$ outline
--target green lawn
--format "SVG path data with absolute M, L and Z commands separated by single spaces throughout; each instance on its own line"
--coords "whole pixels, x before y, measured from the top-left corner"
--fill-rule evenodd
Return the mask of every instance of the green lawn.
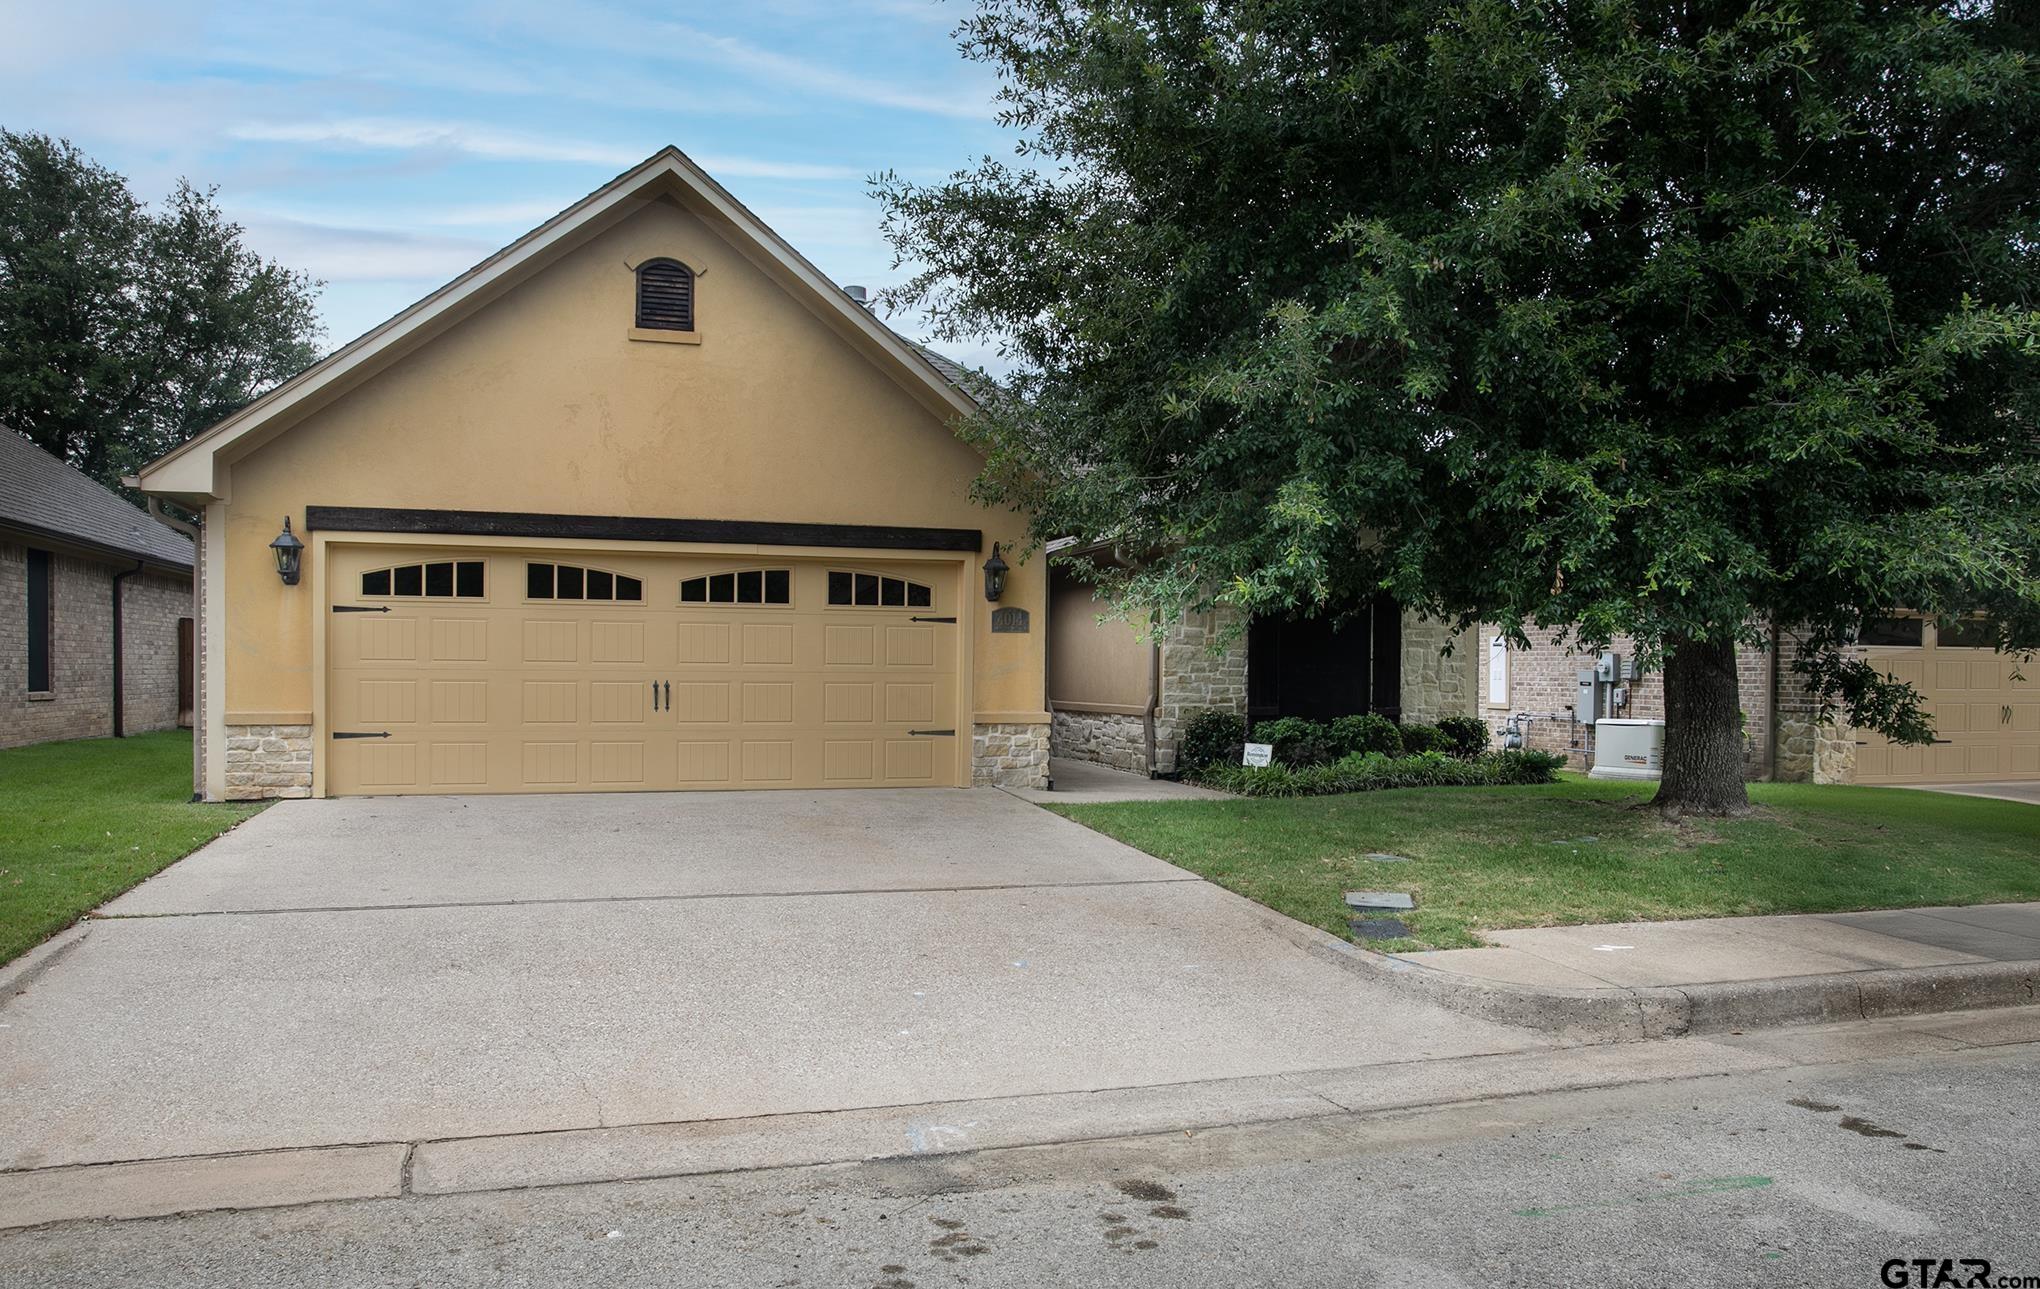
M 1750 785 L 1757 812 L 1742 820 L 1671 824 L 1637 806 L 1655 786 L 1568 779 L 1551 786 L 1411 789 L 1314 798 L 1124 803 L 1058 807 L 1059 812 L 1306 923 L 1347 936 L 1344 892 L 1357 889 L 1411 891 L 1419 906 L 1408 919 L 1413 937 L 1379 944 L 1390 950 L 1478 945 L 1482 930 L 1545 925 L 1823 911 L 2040 899 L 2040 806 L 1906 790 L 1779 784 Z M 1409 856 L 1411 863 L 1369 862 L 1368 851 Z
M 60 742 L 0 751 L 0 962 L 7 961 L 256 812 L 261 806 L 191 804 L 191 739 L 188 732 L 168 731 L 121 740 L 99 739 Z

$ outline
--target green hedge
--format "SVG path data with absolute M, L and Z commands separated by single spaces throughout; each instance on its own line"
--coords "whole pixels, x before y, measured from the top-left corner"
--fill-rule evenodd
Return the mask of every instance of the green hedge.
M 1435 752 L 1393 757 L 1376 753 L 1351 755 L 1332 764 L 1294 768 L 1279 764 L 1262 767 L 1214 765 L 1187 777 L 1203 786 L 1248 797 L 1285 797 L 1329 795 L 1385 789 L 1428 786 L 1480 786 L 1555 783 L 1557 770 L 1565 764 L 1565 758 L 1537 751 L 1505 751 L 1460 760 Z

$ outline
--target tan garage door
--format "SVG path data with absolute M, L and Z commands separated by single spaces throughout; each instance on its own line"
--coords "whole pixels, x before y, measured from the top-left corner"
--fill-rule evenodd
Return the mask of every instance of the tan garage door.
M 1983 632 L 1940 631 L 1931 623 L 1906 618 L 1871 624 L 1866 638 L 1887 642 L 1869 646 L 1865 656 L 1876 668 L 1913 685 L 1923 695 L 1936 727 L 1936 743 L 1924 747 L 1896 745 L 1868 731 L 1858 733 L 1858 783 L 1975 782 L 2040 779 L 2040 686 L 2016 658 L 1982 646 Z
M 958 784 L 958 653 L 954 565 L 728 556 L 640 556 L 335 546 L 328 560 L 326 790 L 331 795 L 950 785 Z

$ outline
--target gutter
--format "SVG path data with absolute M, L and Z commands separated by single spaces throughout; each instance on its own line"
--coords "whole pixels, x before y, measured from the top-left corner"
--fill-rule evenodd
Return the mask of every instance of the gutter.
M 126 579 L 144 571 L 148 565 L 146 560 L 137 558 L 134 568 L 114 574 L 111 584 L 112 643 L 112 737 L 119 738 L 125 737 L 124 700 L 124 631 L 122 585 Z

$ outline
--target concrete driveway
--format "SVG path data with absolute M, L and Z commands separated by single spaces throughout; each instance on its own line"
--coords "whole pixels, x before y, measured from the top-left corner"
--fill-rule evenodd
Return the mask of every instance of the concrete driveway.
M 345 800 L 280 804 L 107 907 L 74 944 L 31 968 L 0 1008 L 0 1170 L 363 1143 L 411 1143 L 1153 1087 L 1542 1047 L 1543 1037 L 1452 1015 L 1372 986 L 1272 930 L 1256 908 L 1184 872 L 995 790 Z

